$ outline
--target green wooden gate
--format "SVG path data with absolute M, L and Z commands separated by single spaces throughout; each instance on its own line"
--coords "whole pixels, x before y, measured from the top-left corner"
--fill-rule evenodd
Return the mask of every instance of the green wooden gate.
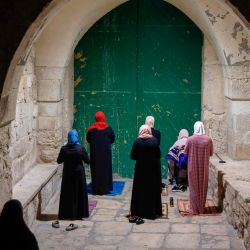
M 144 124 L 146 115 L 153 115 L 155 119 L 155 127 L 161 131 L 162 135 L 161 151 L 162 155 L 163 174 L 166 178 L 166 164 L 164 158 L 170 146 L 174 143 L 180 129 L 187 128 L 192 134 L 194 122 L 200 119 L 201 107 L 201 58 L 202 34 L 192 21 L 176 8 L 160 0 L 131 0 L 111 11 L 96 23 L 84 36 L 79 42 L 75 50 L 75 87 L 74 98 L 75 110 L 73 127 L 78 131 L 83 143 L 87 146 L 84 140 L 88 126 L 92 123 L 95 112 L 100 110 L 105 112 L 108 124 L 114 129 L 116 136 L 116 141 L 113 146 L 113 170 L 118 176 L 127 177 L 132 177 L 134 164 L 130 159 L 130 152 L 133 142 L 137 136 L 140 125 Z

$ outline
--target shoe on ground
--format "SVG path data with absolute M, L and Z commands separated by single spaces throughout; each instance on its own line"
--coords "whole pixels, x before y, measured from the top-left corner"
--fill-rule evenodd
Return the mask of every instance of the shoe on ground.
M 179 189 L 181 192 L 185 192 L 187 189 L 187 187 L 183 185 L 182 184 L 179 188 Z
M 138 217 L 136 221 L 136 225 L 139 225 L 144 223 L 144 220 L 142 218 Z
M 55 228 L 60 228 L 60 226 L 59 221 L 55 221 L 53 222 L 52 223 L 52 227 Z
M 131 223 L 136 223 L 136 222 L 139 217 L 137 216 L 132 216 L 128 218 L 130 224 Z
M 168 185 L 173 185 L 174 183 L 173 184 L 174 180 L 172 179 L 167 180 L 169 181 Z
M 66 231 L 69 231 L 74 230 L 78 228 L 78 225 L 71 223 L 71 225 L 70 223 L 68 227 L 66 227 Z
M 180 191 L 180 187 L 176 185 L 172 188 L 172 192 L 179 192 Z

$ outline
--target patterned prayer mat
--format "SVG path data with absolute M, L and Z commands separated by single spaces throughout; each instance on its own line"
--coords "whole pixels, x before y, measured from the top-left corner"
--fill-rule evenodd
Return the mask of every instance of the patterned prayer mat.
M 89 214 L 90 216 L 93 210 L 96 206 L 97 202 L 97 200 L 89 200 Z
M 114 196 L 122 194 L 125 184 L 125 181 L 113 181 L 113 191 L 111 193 L 107 194 L 104 194 L 110 196 Z M 88 194 L 92 194 L 92 183 L 90 182 L 87 186 L 87 190 Z
M 205 213 L 203 214 L 198 214 L 201 216 L 214 215 L 218 215 L 219 213 L 218 209 L 215 205 L 212 199 L 208 199 L 206 200 L 205 209 Z M 189 200 L 183 199 L 177 199 L 177 203 L 180 214 L 184 216 L 186 215 L 190 215 L 192 216 L 194 215 L 189 214 L 188 209 L 189 211 Z

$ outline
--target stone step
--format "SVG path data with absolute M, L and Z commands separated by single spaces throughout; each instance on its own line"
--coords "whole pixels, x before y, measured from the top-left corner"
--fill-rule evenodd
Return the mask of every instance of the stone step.
M 60 184 L 60 176 L 61 170 L 58 165 L 46 164 L 38 164 L 19 181 L 13 188 L 13 194 L 12 199 L 17 199 L 23 204 L 24 218 L 28 225 L 32 225 L 33 222 L 41 213 L 48 205 L 52 197 L 56 192 Z

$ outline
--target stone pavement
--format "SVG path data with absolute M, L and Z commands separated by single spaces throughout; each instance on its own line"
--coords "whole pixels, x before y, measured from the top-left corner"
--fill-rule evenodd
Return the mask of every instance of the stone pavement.
M 97 205 L 89 218 L 82 221 L 74 221 L 79 227 L 75 230 L 67 232 L 65 228 L 72 221 L 60 221 L 61 227 L 57 229 L 51 227 L 51 221 L 40 221 L 36 220 L 31 228 L 37 238 L 41 250 L 57 249 L 64 250 L 107 249 L 130 250 L 153 249 L 214 249 L 218 250 L 223 249 L 241 250 L 245 249 L 242 240 L 238 238 L 234 229 L 226 221 L 224 213 L 214 216 L 181 216 L 178 211 L 176 201 L 177 198 L 188 198 L 188 191 L 181 193 L 172 193 L 170 187 L 168 196 L 162 196 L 162 202 L 169 202 L 169 196 L 174 196 L 174 207 L 169 207 L 168 219 L 146 220 L 144 224 L 138 225 L 129 223 L 126 217 L 129 210 L 132 185 L 132 180 L 126 180 L 126 184 L 122 195 L 113 197 L 109 196 L 89 196 L 89 199 L 94 199 L 98 201 Z M 57 213 L 59 192 L 47 208 L 46 213 Z

